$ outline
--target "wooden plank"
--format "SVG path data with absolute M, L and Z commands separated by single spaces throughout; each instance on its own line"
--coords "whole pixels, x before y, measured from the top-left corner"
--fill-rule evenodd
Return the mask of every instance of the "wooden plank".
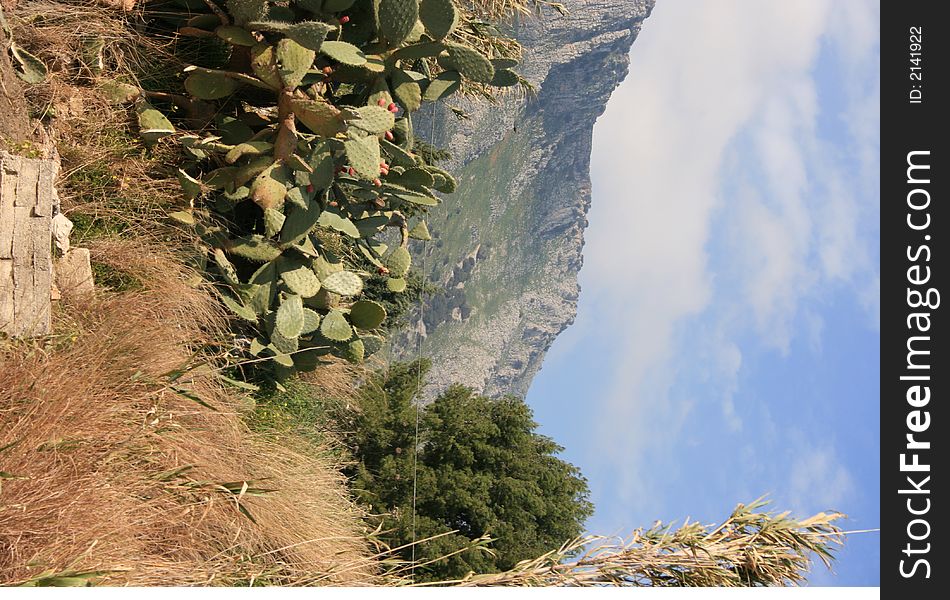
M 12 259 L 13 223 L 13 211 L 16 193 L 16 185 L 20 159 L 5 153 L 0 153 L 0 259 Z

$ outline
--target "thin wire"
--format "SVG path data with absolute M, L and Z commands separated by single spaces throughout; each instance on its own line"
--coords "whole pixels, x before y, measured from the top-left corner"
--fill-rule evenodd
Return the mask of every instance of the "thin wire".
M 415 430 L 413 460 L 412 524 L 411 536 L 412 540 L 411 553 L 411 580 L 415 584 L 416 546 L 417 495 L 419 436 L 421 398 L 417 397 L 415 403 Z M 420 311 L 419 318 L 420 325 L 417 329 L 416 341 L 417 351 L 417 394 L 422 391 L 422 335 L 421 328 L 424 324 L 425 301 L 423 297 L 424 289 L 424 283 L 428 277 L 426 268 L 427 248 L 427 240 L 423 240 L 422 265 L 422 274 L 423 282 L 419 290 Z M 430 133 L 429 144 L 435 144 L 435 123 L 437 119 L 434 103 L 431 110 L 430 127 Z

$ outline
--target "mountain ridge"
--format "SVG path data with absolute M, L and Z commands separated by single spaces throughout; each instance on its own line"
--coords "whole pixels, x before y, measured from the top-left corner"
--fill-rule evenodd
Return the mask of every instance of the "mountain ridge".
M 452 154 L 443 166 L 458 174 L 459 190 L 429 217 L 434 240 L 415 250 L 417 267 L 447 291 L 429 300 L 410 329 L 394 341 L 394 355 L 404 359 L 417 355 L 417 336 L 422 336 L 421 352 L 433 360 L 423 398 L 430 399 L 453 383 L 461 383 L 491 396 L 510 394 L 524 396 L 556 336 L 574 321 L 579 293 L 577 274 L 583 263 L 583 235 L 591 200 L 590 167 L 592 133 L 595 120 L 603 113 L 611 93 L 628 74 L 630 48 L 654 5 L 654 0 L 580 0 L 569 5 L 569 15 L 561 16 L 550 10 L 519 25 L 516 33 L 524 48 L 524 61 L 519 73 L 538 87 L 534 98 L 503 97 L 496 106 L 463 101 L 453 104 L 469 116 L 458 120 L 448 107 L 436 107 L 419 117 L 418 131 L 431 133 L 431 142 Z

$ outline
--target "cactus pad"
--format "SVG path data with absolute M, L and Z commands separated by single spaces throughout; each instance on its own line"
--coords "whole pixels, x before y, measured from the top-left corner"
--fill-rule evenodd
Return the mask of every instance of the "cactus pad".
M 355 273 L 351 271 L 338 271 L 327 276 L 322 282 L 322 286 L 329 291 L 344 296 L 355 296 L 361 293 L 363 286 L 362 279 Z
M 322 335 L 328 339 L 335 341 L 345 341 L 350 339 L 353 335 L 352 328 L 341 311 L 334 309 L 323 317 L 319 328 Z
M 309 298 L 317 294 L 321 288 L 321 283 L 313 271 L 307 265 L 301 264 L 292 264 L 291 268 L 281 273 L 281 278 L 289 290 L 303 298 Z
M 404 292 L 407 288 L 407 283 L 405 279 L 400 277 L 396 277 L 392 278 L 388 278 L 386 283 L 387 287 L 390 291 L 396 293 L 400 293 Z
M 294 24 L 287 28 L 284 32 L 286 36 L 304 47 L 315 51 L 319 49 L 332 27 L 324 23 L 316 21 L 303 21 Z
M 380 32 L 385 39 L 389 41 L 392 46 L 396 46 L 403 42 L 412 30 L 419 17 L 419 6 L 417 0 L 378 0 L 378 24 Z
M 349 342 L 342 350 L 342 356 L 347 360 L 353 363 L 360 363 L 364 360 L 365 352 L 365 348 L 362 339 L 356 339 Z
M 366 300 L 362 300 L 354 303 L 350 308 L 350 320 L 355 327 L 366 330 L 374 329 L 380 325 L 386 318 L 386 312 L 384 307 L 377 302 Z
M 251 33 L 242 27 L 231 25 L 221 25 L 216 28 L 215 32 L 218 37 L 234 45 L 253 47 L 258 42 Z
M 370 135 L 362 137 L 351 138 L 344 142 L 344 146 L 347 158 L 350 164 L 363 179 L 371 180 L 380 177 L 380 145 L 377 137 Z
M 350 219 L 341 215 L 337 212 L 332 210 L 325 210 L 320 215 L 318 219 L 318 225 L 335 230 L 354 238 L 358 238 L 362 237 L 358 229 Z
M 449 96 L 459 89 L 461 82 L 461 75 L 458 71 L 450 70 L 441 73 L 430 82 L 423 95 L 423 100 L 428 101 L 436 101 L 442 98 Z
M 354 45 L 341 41 L 325 41 L 320 47 L 321 53 L 338 62 L 352 66 L 359 66 L 365 64 L 367 61 L 366 57 L 362 51 Z
M 297 242 L 304 238 L 313 228 L 317 224 L 321 211 L 318 203 L 312 200 L 307 203 L 307 209 L 301 209 L 298 205 L 288 210 L 286 219 L 280 233 L 280 242 L 286 244 L 292 244 Z
M 265 237 L 271 238 L 279 232 L 280 232 L 286 218 L 283 213 L 279 210 L 271 208 L 264 209 Z
M 280 249 L 265 240 L 262 236 L 256 235 L 232 240 L 226 249 L 229 253 L 257 262 L 268 262 L 273 260 L 278 257 L 281 253 Z M 253 281 L 250 283 L 257 283 Z
M 287 296 L 281 303 L 276 313 L 275 330 L 283 336 L 287 338 L 296 338 L 301 334 L 304 324 L 305 317 L 303 311 L 304 309 L 301 296 L 293 294 Z
M 276 56 L 278 72 L 285 86 L 292 88 L 298 87 L 302 82 L 304 77 L 313 64 L 316 52 L 303 46 L 292 39 L 284 38 L 279 41 L 276 48 Z
M 404 277 L 408 271 L 411 265 L 411 255 L 405 247 L 399 246 L 394 249 L 384 261 L 391 273 L 395 277 Z
M 264 209 L 275 208 L 279 208 L 282 204 L 287 191 L 285 185 L 265 173 L 261 173 L 253 182 L 250 189 L 250 196 L 252 200 Z
M 338 109 L 327 102 L 305 99 L 295 99 L 290 102 L 290 107 L 299 121 L 314 133 L 323 137 L 332 137 L 345 129 Z
M 420 240 L 427 241 L 432 239 L 429 230 L 425 221 L 420 221 L 410 230 L 409 235 L 411 238 Z
M 371 134 L 381 134 L 393 128 L 395 124 L 395 118 L 392 112 L 383 107 L 376 105 L 370 105 L 355 109 L 360 118 L 351 122 L 351 125 L 355 126 Z
M 262 43 L 254 46 L 251 50 L 251 67 L 254 75 L 272 89 L 279 90 L 284 86 L 278 70 L 275 48 L 268 44 Z
M 426 30 L 433 39 L 439 40 L 444 38 L 450 34 L 455 28 L 458 22 L 459 15 L 452 0 L 421 0 L 419 11 L 419 17 L 424 25 Z
M 300 335 L 304 335 L 312 333 L 318 330 L 321 320 L 320 314 L 309 308 L 304 307 L 304 325 Z
M 494 75 L 494 66 L 487 58 L 475 49 L 465 45 L 454 43 L 446 44 L 447 58 L 448 62 L 465 77 L 473 81 L 481 83 L 490 83 Z
M 401 105 L 409 112 L 415 111 L 420 108 L 422 100 L 422 92 L 420 82 L 425 77 L 410 71 L 405 71 L 401 69 L 394 69 L 391 76 L 391 80 L 393 92 Z M 418 78 L 413 76 L 413 74 L 421 76 Z

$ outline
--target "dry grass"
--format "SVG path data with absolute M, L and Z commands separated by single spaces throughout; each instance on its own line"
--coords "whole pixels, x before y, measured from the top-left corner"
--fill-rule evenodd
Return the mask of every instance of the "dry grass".
M 106 295 L 62 308 L 57 330 L 67 332 L 38 344 L 6 343 L 0 350 L 0 449 L 0 470 L 7 472 L 0 491 L 0 583 L 16 585 L 52 574 L 102 572 L 98 583 L 118 585 L 293 584 L 305 580 L 336 584 L 367 584 L 376 581 L 356 508 L 350 503 L 340 471 L 299 440 L 294 447 L 285 435 L 280 445 L 249 433 L 239 413 L 244 400 L 207 373 L 185 375 L 171 383 L 169 375 L 182 367 L 201 345 L 213 344 L 224 323 L 216 304 L 204 291 L 185 284 L 187 273 L 168 256 L 148 248 L 113 242 L 95 247 L 100 259 L 141 279 L 144 287 L 138 292 Z M 186 396 L 195 396 L 218 409 L 212 411 Z
M 845 533 L 833 523 L 845 516 L 839 513 L 820 513 L 803 520 L 790 519 L 787 513 L 775 514 L 758 510 L 768 503 L 760 499 L 747 505 L 739 504 L 730 516 L 717 527 L 688 521 L 678 528 L 658 523 L 648 530 L 638 530 L 627 540 L 612 542 L 602 537 L 587 537 L 568 542 L 560 548 L 535 559 L 521 562 L 508 572 L 471 576 L 454 584 L 464 586 L 567 586 L 590 587 L 614 586 L 687 587 L 736 587 L 797 585 L 804 582 L 815 556 L 829 569 L 833 559 L 833 546 L 843 544 Z M 580 558 L 568 558 L 582 551 Z

